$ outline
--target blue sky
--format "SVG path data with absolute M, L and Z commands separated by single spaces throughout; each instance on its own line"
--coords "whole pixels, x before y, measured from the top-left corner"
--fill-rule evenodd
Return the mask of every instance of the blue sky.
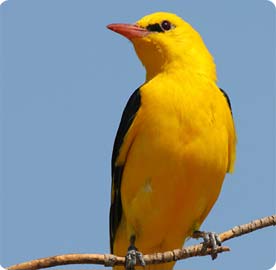
M 1 164 L 0 199 L 1 203 L 0 230 L 0 264 L 5 266 L 36 258 L 66 253 L 109 253 L 108 220 L 110 193 L 110 161 L 113 143 L 123 107 L 131 93 L 144 81 L 145 73 L 129 41 L 106 29 L 107 24 L 117 22 L 132 22 L 149 13 L 162 10 L 176 13 L 193 25 L 200 33 L 216 61 L 219 86 L 227 91 L 231 99 L 238 136 L 237 158 L 235 174 L 227 176 L 218 201 L 202 226 L 204 230 L 220 232 L 254 219 L 275 213 L 275 47 L 275 10 L 272 4 L 265 0 L 223 1 L 219 0 L 137 1 L 99 1 L 9 0 L 0 7 L 1 39 L 1 78 Z M 275 229 L 269 228 L 227 242 L 232 251 L 221 255 L 213 262 L 209 257 L 194 258 L 177 263 L 176 269 L 211 270 L 249 269 L 254 270 L 268 269 L 274 264 L 276 255 Z

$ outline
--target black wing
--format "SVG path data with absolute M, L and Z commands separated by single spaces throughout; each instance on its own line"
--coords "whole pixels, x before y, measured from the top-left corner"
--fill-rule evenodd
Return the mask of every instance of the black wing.
M 229 108 L 231 112 L 232 115 L 232 109 L 230 99 L 228 95 L 227 94 L 223 89 L 219 88 L 220 90 L 223 94 L 226 99 L 229 106 Z
M 109 226 L 110 232 L 110 243 L 111 253 L 113 253 L 113 246 L 116 232 L 120 223 L 122 216 L 121 187 L 122 173 L 123 175 L 124 165 L 118 166 L 115 165 L 119 152 L 124 140 L 124 138 L 133 121 L 135 117 L 136 113 L 140 107 L 141 103 L 140 89 L 138 88 L 131 96 L 128 101 L 126 106 L 123 112 L 121 120 L 115 139 L 113 148 L 112 159 L 112 196 L 111 201 Z

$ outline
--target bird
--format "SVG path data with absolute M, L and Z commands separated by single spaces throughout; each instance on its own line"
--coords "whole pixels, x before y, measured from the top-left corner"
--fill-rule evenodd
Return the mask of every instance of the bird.
M 114 143 L 111 162 L 112 172 L 111 203 L 109 224 L 111 253 L 129 258 L 128 269 L 133 269 L 135 261 L 131 263 L 132 252 L 144 264 L 140 255 L 166 251 L 181 248 L 186 240 L 198 231 L 219 196 L 226 173 L 233 173 L 236 153 L 236 133 L 230 100 L 226 92 L 217 86 L 216 66 L 213 58 L 200 35 L 190 24 L 177 15 L 166 12 L 156 12 L 145 16 L 133 24 L 117 23 L 107 25 L 107 28 L 127 38 L 133 45 L 137 55 L 146 71 L 145 81 L 131 95 L 123 112 Z M 158 265 L 147 265 L 144 269 L 160 269 L 164 270 L 173 269 L 175 262 Z M 116 265 L 113 269 L 125 269 Z

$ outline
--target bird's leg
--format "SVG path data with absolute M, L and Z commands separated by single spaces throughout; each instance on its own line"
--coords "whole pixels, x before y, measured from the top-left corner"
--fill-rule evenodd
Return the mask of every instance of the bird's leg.
M 211 251 L 211 256 L 213 260 L 217 258 L 217 254 L 216 250 L 218 246 L 221 246 L 221 241 L 218 234 L 217 234 L 213 232 L 195 231 L 194 230 L 192 237 L 197 239 L 199 238 L 203 238 L 203 243 L 202 252 L 204 252 L 208 249 L 206 248 L 211 248 L 212 252 Z
M 126 257 L 126 264 L 125 266 L 127 270 L 134 270 L 137 261 L 137 259 L 141 266 L 145 266 L 146 265 L 144 260 L 143 258 L 143 254 L 140 252 L 138 250 L 135 246 L 135 235 L 132 235 L 130 238 L 130 245 L 128 249 L 128 251 Z

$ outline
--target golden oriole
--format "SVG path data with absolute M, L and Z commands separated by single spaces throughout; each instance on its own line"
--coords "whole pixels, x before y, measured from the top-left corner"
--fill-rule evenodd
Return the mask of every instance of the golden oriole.
M 110 238 L 111 252 L 124 257 L 130 244 L 136 246 L 141 253 L 148 254 L 181 248 L 186 238 L 199 228 L 217 199 L 226 173 L 234 170 L 236 137 L 229 99 L 225 92 L 216 85 L 216 68 L 212 57 L 199 34 L 186 22 L 176 15 L 163 12 L 158 12 L 144 17 L 134 24 L 109 24 L 108 28 L 128 38 L 133 44 L 137 54 L 146 70 L 146 81 L 131 96 L 124 110 L 114 144 L 112 159 L 112 187 L 110 217 Z M 173 269 L 174 262 L 168 264 L 147 266 L 147 269 Z

